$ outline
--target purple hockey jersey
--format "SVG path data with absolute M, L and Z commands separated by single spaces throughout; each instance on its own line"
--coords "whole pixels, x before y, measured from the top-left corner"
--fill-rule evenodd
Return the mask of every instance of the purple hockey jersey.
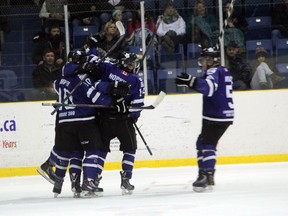
M 228 69 L 221 66 L 210 68 L 204 73 L 203 77 L 197 79 L 196 85 L 195 85 L 194 89 L 199 92 L 203 94 L 203 119 L 216 122 L 233 122 L 234 116 L 234 109 L 232 89 L 232 76 Z

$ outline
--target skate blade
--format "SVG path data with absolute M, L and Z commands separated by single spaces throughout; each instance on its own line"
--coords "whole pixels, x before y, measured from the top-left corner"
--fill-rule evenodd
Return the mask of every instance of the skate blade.
M 73 194 L 73 198 L 81 198 L 81 193 L 75 192 Z
M 59 194 L 58 193 L 54 193 L 54 198 L 57 198 Z
M 194 192 L 201 193 L 206 191 L 207 187 L 195 187 L 194 185 L 193 190 Z
M 54 185 L 55 183 L 56 182 L 52 180 L 48 177 L 50 176 L 46 176 L 48 175 L 40 168 L 38 168 L 37 171 L 39 174 L 49 182 Z
M 209 185 L 206 187 L 206 191 L 210 192 L 213 191 L 213 186 L 211 185 Z
M 133 194 L 133 190 L 128 190 L 124 188 L 121 187 L 122 191 L 122 195 L 132 195 Z
M 80 195 L 82 198 L 90 198 L 101 197 L 103 195 L 102 192 L 96 192 L 86 191 L 82 191 Z

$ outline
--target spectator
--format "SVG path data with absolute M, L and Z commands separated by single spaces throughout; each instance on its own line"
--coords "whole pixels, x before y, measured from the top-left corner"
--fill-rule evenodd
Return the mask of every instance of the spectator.
M 215 17 L 212 13 L 208 13 L 206 6 L 203 0 L 198 0 L 197 2 L 196 0 L 193 10 L 193 15 L 190 22 L 190 26 L 191 36 L 190 38 L 192 42 L 201 44 L 202 48 L 212 47 L 216 45 L 219 35 L 218 24 Z
M 63 26 L 64 26 L 64 5 L 67 4 L 67 0 L 45 0 L 42 5 L 41 9 L 39 13 L 39 17 L 42 19 L 43 23 L 43 29 L 45 32 L 45 28 L 49 27 L 56 24 L 56 25 Z
M 225 31 L 224 38 L 224 45 L 226 46 L 228 45 L 230 41 L 234 41 L 239 47 L 244 48 L 245 46 L 245 36 L 247 35 L 248 25 L 248 24 L 244 16 L 238 15 L 235 9 L 234 9 L 228 20 L 228 12 L 231 6 L 231 0 L 227 0 L 225 4 L 224 9 L 224 19 L 227 19 L 227 25 L 224 30 Z
M 288 0 L 283 0 L 283 3 L 279 4 L 276 4 L 273 10 L 272 17 L 272 29 L 273 27 L 272 34 L 272 39 L 274 49 L 278 38 L 288 38 Z
M 100 25 L 100 19 L 98 18 L 99 14 L 97 9 L 99 9 L 93 0 L 85 0 L 85 2 L 79 2 L 79 0 L 69 0 L 69 10 L 71 17 L 72 27 L 76 27 L 82 25 L 94 25 L 99 27 Z
M 276 74 L 275 71 L 274 67 L 270 66 L 273 65 L 266 59 L 267 57 L 267 52 L 263 47 L 260 47 L 256 48 L 256 60 L 254 64 L 253 70 L 254 74 L 251 81 L 251 88 L 255 90 L 260 89 L 272 89 L 276 87 L 274 86 L 285 79 L 285 77 L 281 77 Z
M 112 19 L 112 14 L 114 10 L 121 10 L 123 15 L 123 21 L 124 25 L 127 25 L 128 19 L 132 18 L 132 14 L 131 10 L 133 9 L 132 5 L 134 4 L 130 1 L 126 0 L 108 0 L 102 4 L 102 8 L 101 11 L 105 11 L 100 15 L 101 22 L 103 27 L 105 27 L 105 25 L 108 21 Z
M 128 28 L 127 26 L 128 36 L 127 40 L 129 44 L 129 45 L 138 46 L 142 46 L 142 42 L 141 23 L 141 13 L 140 6 L 139 6 L 135 9 L 137 10 L 133 12 L 132 18 L 128 20 Z M 146 46 L 150 41 L 154 32 L 156 31 L 156 28 L 154 20 L 150 17 L 146 9 L 145 12 L 144 16 L 145 22 L 145 28 Z M 157 43 L 157 39 L 158 38 L 154 37 L 154 45 L 158 44 Z
M 43 57 L 42 55 L 44 50 L 49 49 L 53 50 L 55 57 L 56 64 L 61 67 L 64 63 L 65 57 L 65 39 L 64 35 L 61 31 L 60 27 L 56 25 L 54 25 L 49 28 L 49 34 L 48 34 L 41 32 L 34 36 L 33 39 L 34 42 L 38 43 L 38 44 L 34 52 L 32 57 L 33 63 L 38 65 L 43 63 Z
M 241 52 L 239 47 L 236 43 L 232 41 L 227 45 L 226 50 L 226 56 L 228 68 L 232 75 L 233 79 L 233 90 L 245 90 L 250 89 L 251 73 L 251 69 L 250 65 L 246 61 L 246 57 L 244 52 Z
M 57 95 L 54 91 L 53 86 L 53 81 L 60 77 L 61 73 L 61 67 L 60 67 L 56 64 L 55 63 L 55 55 L 52 49 L 46 49 L 43 53 L 43 63 L 37 66 L 33 72 L 32 74 L 32 78 L 33 86 L 36 90 L 32 97 L 33 99 L 40 100 L 48 100 L 57 99 Z
M 157 34 L 159 41 L 168 53 L 172 53 L 179 48 L 179 44 L 183 41 L 185 33 L 186 25 L 184 20 L 179 14 L 174 6 L 170 3 L 171 4 L 168 4 L 164 11 L 163 15 L 159 16 L 158 20 L 157 21 L 157 26 L 159 22 L 159 26 L 157 30 Z
M 104 30 L 88 38 L 88 43 L 87 45 L 91 47 L 96 47 L 101 55 L 103 55 L 110 50 L 113 45 L 117 42 L 120 36 L 119 37 L 119 32 L 116 25 L 113 21 L 110 21 L 106 23 Z M 110 57 L 116 59 L 117 59 L 120 54 L 124 51 L 128 51 L 128 46 L 125 40 L 123 40 L 118 46 L 109 56 Z
M 113 11 L 111 21 L 115 23 L 118 21 L 121 21 L 125 29 L 125 31 L 127 30 L 127 26 L 126 23 L 123 23 L 123 14 L 121 10 L 117 9 Z
M 113 11 L 112 14 L 112 21 L 117 22 L 117 21 L 121 21 L 121 23 L 123 19 L 123 15 L 121 10 L 117 9 Z

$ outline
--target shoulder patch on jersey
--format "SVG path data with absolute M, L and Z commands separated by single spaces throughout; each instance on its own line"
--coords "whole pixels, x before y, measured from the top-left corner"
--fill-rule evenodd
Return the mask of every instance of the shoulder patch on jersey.
M 126 76 L 128 76 L 128 73 L 126 71 L 122 70 L 121 73 Z

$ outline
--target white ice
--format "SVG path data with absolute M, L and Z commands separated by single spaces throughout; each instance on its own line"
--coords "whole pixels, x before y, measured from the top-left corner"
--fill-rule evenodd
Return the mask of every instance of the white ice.
M 133 177 L 131 181 L 135 186 L 134 194 L 122 196 L 120 188 L 120 178 L 119 171 L 104 171 L 102 180 L 100 184 L 104 189 L 103 196 L 89 199 L 81 198 L 80 199 L 72 198 L 69 179 L 66 176 L 62 191 L 58 198 L 53 198 L 52 185 L 40 176 L 4 178 L 0 178 L 0 216 L 12 215 L 29 216 L 60 215 L 77 216 L 81 215 L 92 216 L 92 215 L 99 216 L 130 215 L 161 216 L 165 215 L 178 216 L 182 215 L 231 216 L 288 216 L 288 162 L 278 163 L 246 164 L 240 165 L 218 165 L 215 177 L 216 185 L 212 192 L 199 193 L 193 192 L 191 184 L 195 180 L 197 173 L 197 167 L 191 167 L 164 168 L 154 169 L 135 169 Z

